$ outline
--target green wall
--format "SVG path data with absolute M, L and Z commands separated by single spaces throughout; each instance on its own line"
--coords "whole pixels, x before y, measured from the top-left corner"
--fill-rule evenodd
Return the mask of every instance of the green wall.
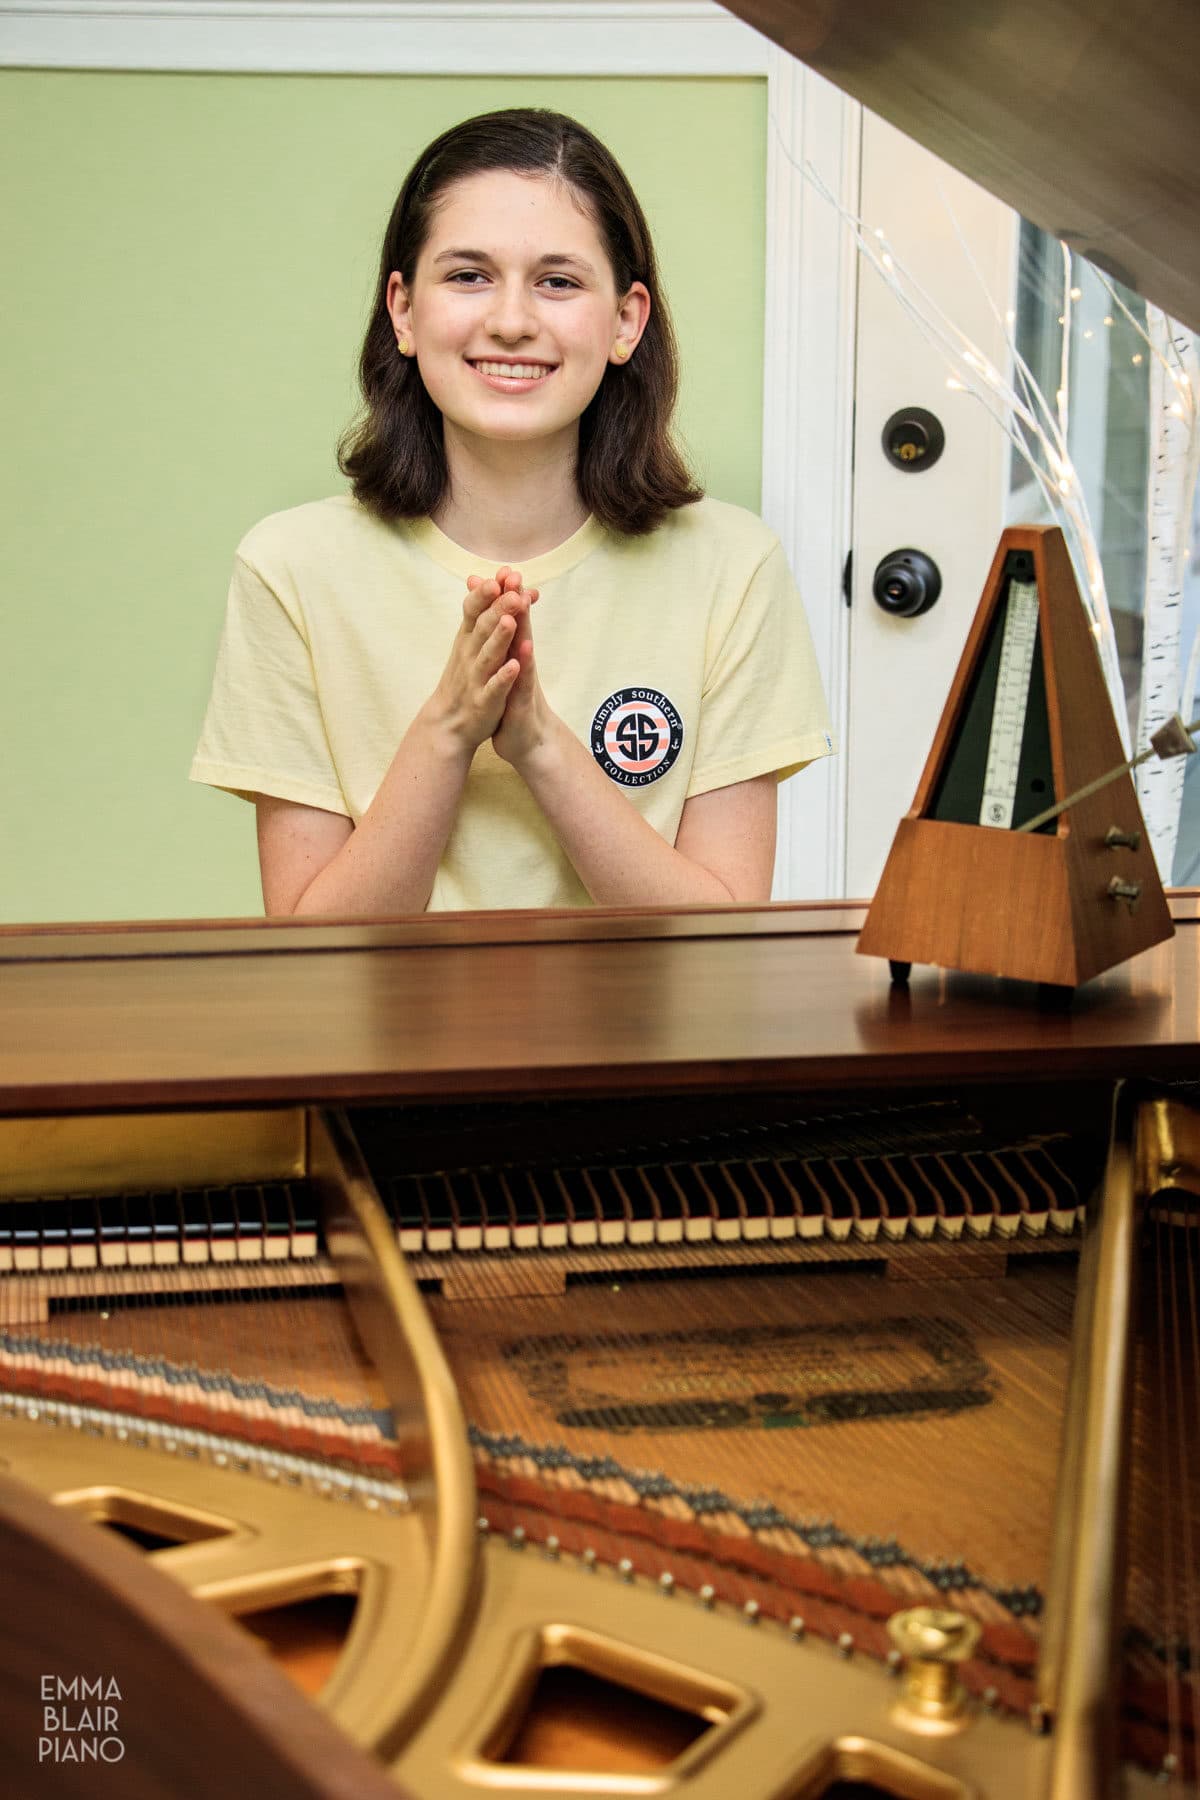
M 407 166 L 426 142 L 455 120 L 508 104 L 548 105 L 580 117 L 612 147 L 638 191 L 655 235 L 684 359 L 679 432 L 710 492 L 755 509 L 759 505 L 766 115 L 765 83 L 751 79 L 551 79 L 198 76 L 11 72 L 0 76 L 0 213 L 4 220 L 0 392 L 4 394 L 0 694 L 0 922 L 260 914 L 253 808 L 185 779 L 205 704 L 234 545 L 259 516 L 343 488 L 333 446 L 356 404 L 355 369 L 384 223 Z

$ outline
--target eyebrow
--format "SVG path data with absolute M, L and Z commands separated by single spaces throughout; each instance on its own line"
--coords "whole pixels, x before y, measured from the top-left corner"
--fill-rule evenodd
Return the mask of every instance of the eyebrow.
M 540 257 L 534 266 L 539 268 L 551 265 L 568 265 L 590 275 L 595 275 L 594 266 L 584 259 L 567 253 L 551 252 Z M 433 259 L 435 264 L 456 260 L 490 264 L 494 261 L 486 251 L 472 248 L 454 248 L 441 253 Z

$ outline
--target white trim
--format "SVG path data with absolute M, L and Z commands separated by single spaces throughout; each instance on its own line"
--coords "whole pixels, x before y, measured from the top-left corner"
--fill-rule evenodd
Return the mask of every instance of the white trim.
M 809 165 L 849 211 L 857 213 L 862 108 L 787 54 L 772 47 L 768 65 L 768 128 L 762 486 L 762 516 L 778 533 L 800 587 L 828 697 L 835 740 L 841 752 L 805 771 L 781 788 L 774 893 L 776 899 L 824 898 L 845 892 L 848 613 L 841 589 L 845 560 L 851 545 L 852 437 L 857 279 L 857 253 L 836 212 L 801 171 Z
M 0 67 L 151 71 L 445 75 L 763 76 L 767 71 L 769 40 L 710 0 L 390 0 L 11 0 L 0 0 Z
M 206 72 L 766 77 L 768 106 L 762 514 L 779 535 L 804 595 L 839 745 L 847 741 L 848 633 L 840 581 L 850 543 L 852 419 L 857 261 L 835 213 L 800 172 L 808 162 L 850 211 L 857 211 L 861 108 L 712 0 L 7 0 L 0 0 L 0 67 Z M 843 753 L 818 765 L 781 789 L 775 897 L 821 898 L 845 891 L 846 758 Z

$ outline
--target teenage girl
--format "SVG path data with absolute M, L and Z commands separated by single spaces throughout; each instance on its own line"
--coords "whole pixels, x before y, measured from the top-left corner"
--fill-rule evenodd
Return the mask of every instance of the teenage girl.
M 698 490 L 669 435 L 678 379 L 675 343 L 645 217 L 622 171 L 604 145 L 575 120 L 546 110 L 512 109 L 473 118 L 443 133 L 416 161 L 391 212 L 360 370 L 366 409 L 339 448 L 353 491 L 267 517 L 238 546 L 213 689 L 191 777 L 255 800 L 264 901 L 268 914 L 400 914 L 419 910 L 766 901 L 773 876 L 777 781 L 833 748 L 807 622 L 778 539 L 755 515 Z

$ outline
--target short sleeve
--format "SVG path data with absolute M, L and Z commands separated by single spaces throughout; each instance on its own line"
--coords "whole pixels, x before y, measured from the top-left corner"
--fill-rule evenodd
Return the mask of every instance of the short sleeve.
M 778 539 L 755 569 L 707 666 L 688 798 L 772 772 L 781 780 L 835 749 L 808 620 Z
M 260 793 L 349 815 L 350 810 L 337 775 L 322 717 L 311 655 L 301 619 L 293 615 L 275 589 L 240 553 L 236 556 L 209 703 L 189 778 L 224 789 L 250 800 Z

